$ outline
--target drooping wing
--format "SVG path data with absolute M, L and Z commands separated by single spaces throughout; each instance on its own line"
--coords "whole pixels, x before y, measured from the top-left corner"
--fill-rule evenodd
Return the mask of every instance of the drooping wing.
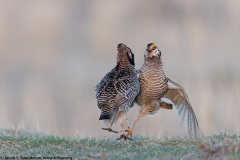
M 118 93 L 114 100 L 115 100 L 115 107 L 117 110 L 120 106 L 123 107 L 132 107 L 133 103 L 134 105 L 134 100 L 138 94 L 140 90 L 140 85 L 136 75 L 130 75 L 132 76 L 125 77 L 116 83 L 115 87 Z
M 199 128 L 197 119 L 192 107 L 190 103 L 187 95 L 184 89 L 178 84 L 168 79 L 168 84 L 167 82 L 168 87 L 168 91 L 164 94 L 163 98 L 167 98 L 171 100 L 174 104 L 174 105 L 178 112 L 178 114 L 183 122 L 185 120 L 186 125 L 189 135 L 192 136 L 196 137 L 196 132 Z
M 103 79 L 101 81 L 95 88 L 96 92 L 96 98 L 98 98 L 98 97 L 104 90 L 108 84 L 116 78 L 116 74 L 117 74 L 115 70 L 113 68 L 112 71 L 111 71 L 105 75 Z

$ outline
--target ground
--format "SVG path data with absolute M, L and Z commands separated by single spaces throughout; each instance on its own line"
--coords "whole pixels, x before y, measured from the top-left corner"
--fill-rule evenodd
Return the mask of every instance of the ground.
M 200 136 L 196 140 L 186 137 L 164 137 L 160 138 L 152 137 L 135 137 L 133 141 L 129 141 L 125 142 L 124 140 L 118 141 L 111 137 L 106 139 L 88 138 L 66 137 L 40 134 L 22 131 L 0 130 L 0 159 L 67 159 L 136 159 L 140 160 L 153 159 L 190 159 L 188 160 L 197 159 L 240 159 L 240 133 L 224 132 L 212 135 Z

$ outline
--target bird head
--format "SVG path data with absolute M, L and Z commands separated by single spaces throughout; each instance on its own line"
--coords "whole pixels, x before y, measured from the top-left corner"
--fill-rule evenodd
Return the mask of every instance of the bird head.
M 117 49 L 118 53 L 117 60 L 118 62 L 122 60 L 126 59 L 133 65 L 135 65 L 134 60 L 134 55 L 132 51 L 129 47 L 122 43 L 120 43 L 119 45 L 118 43 Z
M 161 54 L 161 52 L 158 48 L 155 43 L 149 43 L 147 46 L 145 54 L 145 57 L 148 58 L 156 57 L 160 58 Z

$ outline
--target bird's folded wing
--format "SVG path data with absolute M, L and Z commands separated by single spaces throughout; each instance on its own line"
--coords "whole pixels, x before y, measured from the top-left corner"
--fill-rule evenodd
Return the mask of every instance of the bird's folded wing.
M 181 117 L 182 121 L 185 121 L 188 132 L 191 137 L 193 135 L 195 138 L 196 136 L 196 132 L 199 128 L 197 119 L 192 107 L 190 103 L 187 95 L 184 89 L 178 84 L 170 80 L 168 80 L 168 89 L 166 93 L 164 94 L 163 98 L 167 98 L 171 100 L 174 104 L 174 105 L 178 112 L 178 115 Z
M 113 81 L 116 75 L 115 71 L 113 69 L 112 71 L 105 75 L 104 77 L 99 84 L 95 87 L 96 93 L 96 98 L 98 97 L 110 82 Z
M 118 92 L 117 95 L 114 100 L 115 100 L 115 107 L 117 110 L 120 106 L 124 106 L 126 105 L 130 108 L 132 103 L 133 105 L 135 97 L 137 96 L 140 90 L 140 85 L 137 79 L 137 76 L 134 77 L 136 78 L 133 78 L 125 79 L 116 83 L 115 88 L 117 91 Z

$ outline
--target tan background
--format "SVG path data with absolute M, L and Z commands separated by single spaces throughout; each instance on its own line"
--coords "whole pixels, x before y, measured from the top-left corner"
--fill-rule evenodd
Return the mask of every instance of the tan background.
M 105 125 L 98 120 L 100 113 L 96 103 L 94 87 L 102 78 L 116 63 L 116 47 L 119 42 L 124 42 L 133 50 L 136 58 L 136 68 L 140 68 L 143 61 L 144 50 L 149 42 L 156 42 L 162 52 L 165 73 L 168 77 L 182 85 L 186 89 L 198 119 L 202 134 L 214 133 L 220 131 L 240 131 L 240 0 L 187 1 L 170 0 L 154 1 L 124 0 L 120 1 L 103 0 L 99 1 L 47 0 L 36 1 L 28 0 L 0 0 L 0 7 L 0 129 L 23 129 L 52 134 L 72 136 L 89 136 L 93 137 L 102 136 L 110 137 L 113 135 L 99 129 Z M 176 111 L 161 110 L 157 116 L 143 118 L 136 126 L 135 134 L 150 136 L 179 135 L 186 135 L 185 126 L 180 123 Z M 139 111 L 136 104 L 129 112 L 127 126 L 131 123 Z M 119 125 L 115 125 L 115 129 L 119 130 Z

